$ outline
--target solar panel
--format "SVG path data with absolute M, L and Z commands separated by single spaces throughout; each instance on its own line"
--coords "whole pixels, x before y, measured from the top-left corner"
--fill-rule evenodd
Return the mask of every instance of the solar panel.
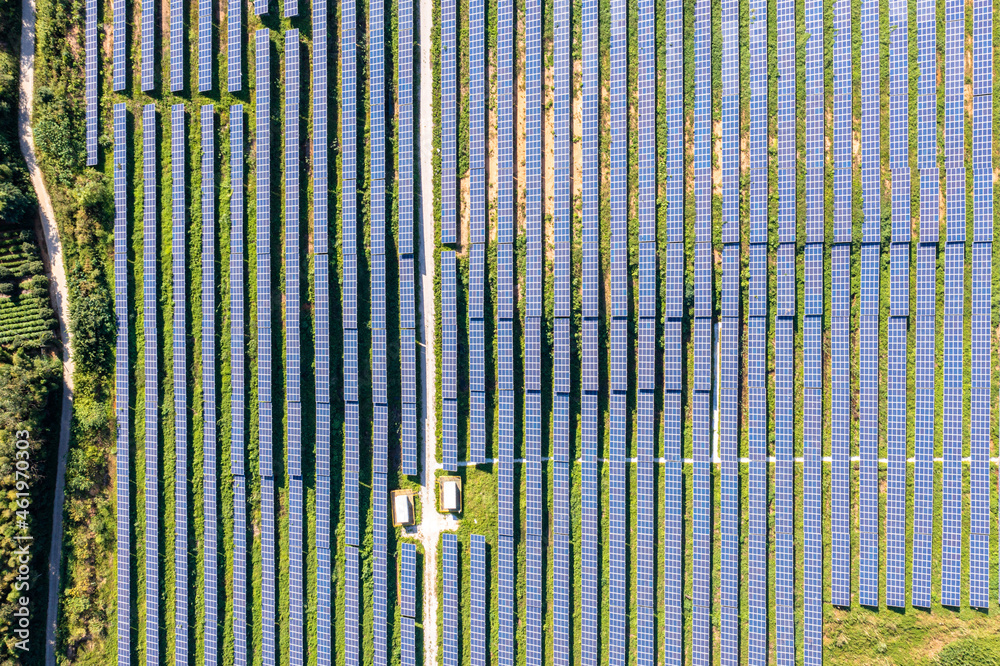
M 97 6 L 97 0 L 86 0 L 85 5 L 85 105 L 87 166 L 96 166 L 98 157 L 98 77 Z
M 247 528 L 244 449 L 245 443 L 245 375 L 246 371 L 244 355 L 245 327 L 243 277 L 245 269 L 243 215 L 243 105 L 232 105 L 229 110 L 230 134 L 230 185 L 231 193 L 229 206 L 230 220 L 230 362 L 231 372 L 230 403 L 231 409 L 230 464 L 234 487 L 233 615 L 234 664 L 246 664 L 247 628 L 246 624 L 247 612 L 246 600 L 248 555 L 246 545 Z M 203 160 L 210 154 L 203 149 Z
M 212 30 L 214 9 L 212 0 L 199 0 L 198 33 L 198 86 L 199 92 L 206 92 L 212 90 L 213 84 L 212 67 L 213 63 L 212 42 Z
M 443 663 L 447 666 L 456 666 L 460 663 L 459 632 L 459 565 L 457 536 L 453 533 L 444 533 L 442 537 L 442 556 L 443 590 L 442 600 L 443 628 L 442 640 L 443 650 Z
M 409 542 L 405 542 L 400 545 L 399 558 L 399 602 L 401 615 L 405 617 L 416 617 L 416 592 L 417 588 L 416 577 L 416 546 Z
M 515 568 L 514 545 L 511 538 L 501 536 L 498 540 L 498 587 L 497 612 L 499 629 L 498 640 L 498 662 L 507 666 L 513 663 L 515 618 L 514 613 Z
M 359 550 L 354 547 L 348 547 L 344 549 L 345 558 L 344 585 L 344 595 L 343 642 L 341 647 L 344 657 L 344 663 L 353 666 L 358 663 L 360 655 L 361 628 L 359 622 L 360 580 Z M 410 647 L 413 645 L 411 640 Z
M 921 244 L 917 249 L 917 291 L 915 369 L 915 414 L 914 447 L 915 459 L 913 489 L 913 540 L 911 586 L 911 603 L 917 607 L 930 607 L 931 536 L 933 527 L 933 458 L 935 442 L 935 387 L 937 380 L 936 344 L 935 339 L 937 245 Z
M 440 34 L 439 94 L 440 104 L 440 209 L 441 244 L 451 244 L 456 242 L 457 198 L 457 139 L 458 135 L 457 112 L 457 90 L 456 85 L 458 44 L 457 37 L 456 0 L 443 0 L 440 4 L 439 30 Z
M 218 563 L 217 452 L 218 446 L 216 428 L 218 416 L 215 385 L 216 368 L 215 355 L 215 145 L 215 107 L 209 104 L 201 107 L 201 208 L 202 226 L 201 249 L 201 329 L 205 336 L 201 349 L 202 387 L 202 408 L 205 420 L 202 447 L 204 500 L 205 570 L 205 663 L 214 663 L 218 658 Z M 183 338 L 175 332 L 184 330 L 184 324 L 176 320 L 176 312 L 183 309 L 187 297 L 184 291 L 184 242 L 187 226 L 182 220 L 179 226 L 175 220 L 173 232 L 175 257 L 173 261 L 175 300 L 174 339 Z M 180 432 L 187 420 L 186 410 L 178 411 L 176 431 Z M 186 370 L 178 366 L 178 357 L 184 354 L 175 348 L 174 357 L 174 370 L 184 376 Z M 185 493 L 187 484 L 178 479 L 176 488 Z M 178 557 L 188 558 L 187 550 Z M 179 182 L 183 182 L 183 172 L 178 175 Z
M 155 0 L 141 0 L 141 23 L 140 28 L 141 54 L 140 90 L 144 92 L 152 90 L 154 86 L 155 61 L 154 46 L 155 9 L 156 5 Z
M 233 475 L 233 484 L 234 521 L 233 526 L 233 626 L 234 663 L 245 665 L 247 661 L 247 596 L 246 592 L 248 583 L 247 568 L 249 564 L 247 546 L 246 495 L 245 477 L 239 475 Z
M 400 623 L 401 634 L 400 641 L 401 650 L 400 661 L 401 666 L 416 666 L 416 659 L 415 623 L 413 618 L 409 618 L 403 617 Z
M 188 653 L 188 605 L 187 600 L 188 582 L 187 559 L 187 451 L 188 445 L 187 420 L 186 341 L 184 335 L 173 335 L 173 366 L 175 450 L 175 529 L 174 553 L 175 571 L 175 661 L 186 664 Z M 184 179 L 185 173 L 185 115 L 183 103 L 171 106 L 171 187 L 173 331 L 186 331 L 186 195 Z M 215 544 L 215 506 L 213 495 L 205 503 L 206 526 L 206 544 Z M 214 403 L 205 405 L 205 440 L 214 439 Z M 211 483 L 204 486 L 214 488 L 214 470 L 208 464 L 205 469 L 211 471 Z M 206 387 L 206 398 L 214 395 L 211 381 Z M 209 361 L 214 362 L 214 350 L 210 343 L 208 347 Z M 211 179 L 203 185 L 203 196 L 206 188 L 211 192 Z M 211 125 L 208 129 L 209 146 L 211 149 Z M 205 137 L 204 112 L 203 114 L 203 145 Z M 212 228 L 211 214 L 208 219 L 208 229 Z M 207 460 L 215 462 L 213 453 Z M 209 554 L 206 547 L 206 560 Z
M 227 36 L 226 43 L 227 49 L 226 53 L 227 65 L 227 91 L 232 93 L 242 90 L 242 57 L 243 53 L 242 34 L 242 0 L 228 0 L 227 11 Z M 314 44 L 320 40 L 321 33 L 314 21 Z M 314 87 L 320 83 L 314 79 Z M 319 0 L 325 5 L 324 0 Z M 321 38 L 325 40 L 325 34 Z
M 113 67 L 112 88 L 114 92 L 124 91 L 126 84 L 126 67 L 127 63 L 126 44 L 126 5 L 125 0 L 112 0 L 113 24 Z
M 470 574 L 469 649 L 470 659 L 472 666 L 485 666 L 487 655 L 487 601 L 488 597 L 486 541 L 482 535 L 472 534 L 470 541 Z
M 288 548 L 288 581 L 289 663 L 300 666 L 305 658 L 304 631 L 305 599 L 303 581 L 303 569 L 305 565 L 303 550 L 303 518 L 305 514 L 303 481 L 301 477 L 294 476 L 289 479 L 288 506 L 289 539 Z
M 147 656 L 154 664 L 159 661 L 159 450 L 159 354 L 157 315 L 159 295 L 157 275 L 158 267 L 158 188 L 157 183 L 158 165 L 156 147 L 157 118 L 155 103 L 143 106 L 143 259 L 144 410 L 145 414 L 144 440 L 145 458 L 145 567 L 146 577 L 145 596 Z
M 276 593 L 275 586 L 277 582 L 276 571 L 276 546 L 274 482 L 269 476 L 260 479 L 260 499 L 261 525 L 260 529 L 261 559 L 261 662 L 273 666 L 276 659 Z
M 130 387 L 128 320 L 128 266 L 127 261 L 128 243 L 128 201 L 127 108 L 124 103 L 113 104 L 114 150 L 113 154 L 115 218 L 114 225 L 114 253 L 115 315 L 117 323 L 115 370 L 116 375 L 115 386 L 116 403 L 120 405 L 116 410 L 116 513 L 117 634 L 118 666 L 128 666 L 131 660 L 130 624 L 131 620 L 131 597 L 130 562 L 132 522 L 130 516 L 130 446 L 128 410 L 123 407 L 129 403 Z
M 610 461 L 609 530 L 608 550 L 610 559 L 608 593 L 608 635 L 609 663 L 624 663 L 627 647 L 627 615 L 628 609 L 627 586 L 627 527 L 628 517 L 626 483 L 628 474 L 625 467 L 627 422 L 626 397 L 624 393 L 612 393 L 610 399 L 610 438 L 609 457 Z
M 941 566 L 941 605 L 957 607 L 961 605 L 963 499 L 964 495 L 963 468 L 962 464 L 965 425 L 964 392 L 964 312 L 965 288 L 964 243 L 949 242 L 946 247 L 945 268 L 945 309 L 943 337 L 944 352 L 943 357 L 943 484 Z

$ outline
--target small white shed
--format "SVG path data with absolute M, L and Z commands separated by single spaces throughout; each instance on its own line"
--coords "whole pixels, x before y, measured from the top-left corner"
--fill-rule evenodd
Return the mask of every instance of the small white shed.
M 408 494 L 399 493 L 395 495 L 393 509 L 395 525 L 412 525 L 414 521 L 413 514 L 412 497 Z
M 458 482 L 449 480 L 442 483 L 442 504 L 444 511 L 451 512 L 458 512 L 461 508 L 461 490 Z

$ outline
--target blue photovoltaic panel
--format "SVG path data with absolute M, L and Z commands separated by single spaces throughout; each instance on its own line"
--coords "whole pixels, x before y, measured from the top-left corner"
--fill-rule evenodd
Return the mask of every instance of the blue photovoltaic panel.
M 171 106 L 171 192 L 173 333 L 172 337 L 173 355 L 175 478 L 175 518 L 174 535 L 175 589 L 175 663 L 185 665 L 188 659 L 188 483 L 187 468 L 188 464 L 186 331 L 187 327 L 186 296 L 186 262 L 185 112 L 183 103 Z M 206 565 L 215 554 L 216 532 L 214 430 L 215 426 L 214 381 L 213 376 L 206 385 L 203 394 L 205 401 L 205 443 L 212 445 L 205 460 L 205 492 L 212 491 L 205 504 L 205 522 Z M 207 135 L 210 160 L 214 150 L 212 145 L 211 106 L 208 113 L 202 112 L 202 148 L 204 152 Z M 214 187 L 211 177 L 205 183 L 203 167 L 202 210 L 204 217 L 206 192 L 210 197 Z M 203 360 L 214 366 L 214 345 L 210 343 L 202 347 Z M 213 581 L 215 569 L 206 567 L 206 600 L 215 593 L 208 582 Z M 214 230 L 213 210 L 206 221 L 208 230 Z M 214 291 L 214 279 L 210 272 L 207 286 Z M 206 634 L 206 648 L 210 645 Z M 212 336 L 213 326 L 207 332 Z M 203 296 L 205 285 L 203 273 Z
M 128 325 L 128 270 L 127 255 L 129 246 L 128 201 L 127 109 L 124 103 L 113 105 L 114 150 L 113 154 L 115 219 L 114 224 L 114 254 L 115 314 L 117 325 L 115 366 L 116 427 L 116 548 L 117 608 L 117 662 L 119 666 L 128 666 L 131 662 L 131 643 L 130 634 L 132 590 L 130 572 L 131 537 L 132 521 L 130 517 L 130 427 L 127 407 L 130 394 L 129 332 Z
M 456 243 L 456 221 L 458 216 L 457 205 L 457 141 L 458 135 L 457 112 L 457 53 L 458 49 L 456 5 L 456 0 L 441 0 L 438 26 L 440 31 L 440 80 L 438 93 L 440 97 L 440 209 L 441 243 L 446 244 Z
M 294 17 L 298 15 L 298 0 L 284 0 L 284 4 L 283 13 L 285 18 Z
M 112 4 L 113 18 L 113 75 L 112 88 L 114 92 L 124 91 L 126 84 L 126 70 L 127 64 L 126 41 L 126 0 L 113 0 Z
M 443 612 L 443 662 L 445 666 L 457 666 L 460 662 L 459 629 L 459 617 L 460 613 L 459 598 L 459 564 L 457 536 L 453 533 L 442 534 Z
M 244 475 L 245 417 L 246 376 L 245 355 L 245 293 L 243 285 L 245 266 L 244 229 L 244 131 L 243 105 L 230 106 L 230 173 L 231 193 L 229 205 L 230 217 L 230 322 L 231 410 L 231 438 L 230 453 L 232 474 L 239 476 Z
M 261 478 L 260 501 L 261 523 L 260 531 L 261 559 L 261 635 L 262 663 L 274 666 L 276 659 L 276 561 L 276 545 L 274 483 L 272 477 Z
M 198 33 L 198 86 L 199 92 L 206 92 L 211 90 L 213 86 L 213 55 L 212 50 L 213 0 L 199 0 Z
M 416 666 L 416 650 L 415 627 L 415 622 L 413 618 L 405 617 L 401 619 L 400 626 L 401 631 L 400 640 L 400 647 L 401 651 L 400 658 L 400 662 L 401 666 Z
M 249 561 L 246 542 L 247 528 L 244 449 L 246 436 L 245 397 L 245 320 L 243 278 L 245 269 L 243 215 L 244 192 L 243 143 L 243 105 L 234 105 L 229 108 L 230 132 L 230 204 L 230 308 L 231 424 L 230 465 L 234 483 L 233 609 L 234 665 L 243 666 L 247 663 L 247 569 Z
M 964 243 L 948 243 L 946 247 L 945 268 L 945 309 L 943 339 L 944 349 L 943 362 L 943 484 L 941 562 L 941 605 L 956 607 L 961 605 L 963 496 L 964 490 L 962 461 L 965 423 L 964 394 L 964 360 L 963 355 L 965 283 Z
M 300 386 L 302 361 L 300 316 L 301 312 L 299 241 L 299 56 L 301 49 L 298 30 L 287 30 L 285 34 L 285 166 L 285 350 L 286 448 L 288 457 L 289 487 L 289 509 L 288 532 L 289 549 L 288 594 L 288 623 L 289 665 L 301 666 L 305 657 L 304 634 L 305 601 L 303 580 L 302 527 L 303 504 L 302 469 L 302 411 Z
M 343 642 L 341 648 L 345 664 L 353 666 L 358 663 L 360 656 L 360 626 L 359 621 L 360 575 L 359 550 L 354 547 L 347 547 L 344 551 L 345 558 L 344 573 L 344 590 Z
M 268 8 L 269 0 L 253 0 L 254 10 L 255 14 L 259 16 L 260 15 L 267 14 Z
M 311 4 L 313 49 L 312 56 L 312 143 L 314 287 L 313 305 L 316 413 L 316 541 L 317 557 L 316 592 L 316 656 L 318 666 L 331 666 L 333 662 L 333 597 L 330 522 L 330 446 L 331 432 L 330 383 L 330 307 L 328 239 L 329 212 L 328 129 L 328 65 L 327 0 L 316 0 Z
M 228 0 L 227 13 L 227 87 L 227 92 L 239 92 L 242 88 L 242 57 L 243 53 L 242 34 L 242 0 Z M 319 33 L 314 22 L 314 40 L 319 41 Z M 323 4 L 325 8 L 325 0 L 320 0 Z M 315 80 L 314 86 L 319 84 Z
M 471 554 L 470 571 L 470 614 L 469 621 L 470 661 L 472 666 L 486 666 L 487 654 L 487 625 L 488 595 L 486 542 L 484 536 L 473 534 L 471 538 L 470 550 Z
M 170 54 L 170 92 L 177 92 L 183 90 L 184 84 L 183 68 L 184 60 L 184 49 L 185 45 L 183 20 L 184 12 L 182 0 L 170 0 L 170 40 L 169 44 Z
M 498 642 L 498 662 L 505 666 L 509 666 L 514 663 L 515 639 L 514 633 L 515 625 L 515 595 L 516 565 L 514 553 L 514 544 L 511 538 L 501 536 L 498 540 L 498 593 L 496 614 L 498 618 L 499 629 Z
M 933 526 L 933 495 L 934 491 L 933 468 L 936 423 L 935 412 L 935 398 L 937 378 L 936 344 L 935 339 L 937 245 L 919 245 L 917 259 L 917 307 L 915 363 L 915 411 L 913 504 L 914 508 L 911 587 L 911 602 L 915 607 L 930 608 L 931 537 Z
M 205 582 L 205 663 L 217 663 L 219 638 L 218 521 L 218 442 L 217 433 L 218 407 L 215 380 L 217 370 L 215 354 L 215 290 L 215 240 L 217 231 L 215 227 L 215 107 L 209 104 L 201 107 L 201 213 L 202 225 L 201 248 L 201 331 L 202 335 L 201 358 L 202 408 L 205 419 L 202 447 L 202 483 L 204 488 Z M 175 244 L 182 244 L 186 228 L 174 229 Z M 175 340 L 184 329 L 175 327 Z M 173 269 L 177 270 L 176 258 Z
M 85 7 L 85 90 L 87 166 L 93 166 L 97 165 L 98 147 L 98 77 L 97 0 L 86 0 Z
M 416 575 L 416 548 L 414 544 L 405 541 L 400 547 L 399 556 L 399 604 L 401 615 L 405 617 L 416 617 L 416 592 L 417 588 Z
M 154 42 L 155 14 L 156 0 L 141 0 L 141 28 L 140 32 L 141 50 L 141 61 L 140 90 L 144 92 L 152 90 L 154 86 L 155 56 L 154 51 Z
M 157 182 L 158 166 L 156 146 L 157 121 L 155 103 L 143 106 L 143 308 L 145 428 L 144 436 L 145 452 L 145 590 L 147 663 L 159 664 L 159 464 L 159 346 L 157 316 L 158 306 L 158 189 Z
M 301 477 L 293 477 L 289 479 L 288 502 L 288 517 L 289 531 L 288 554 L 288 589 L 289 663 L 298 666 L 304 663 L 305 649 L 303 641 L 303 634 L 305 603 L 303 581 L 303 568 L 305 564 L 303 550 L 304 489 Z

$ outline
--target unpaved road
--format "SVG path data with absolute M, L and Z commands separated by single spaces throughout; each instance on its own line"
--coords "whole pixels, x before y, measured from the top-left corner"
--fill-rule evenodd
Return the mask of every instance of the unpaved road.
M 20 145 L 38 201 L 44 248 L 44 258 L 50 286 L 50 295 L 59 325 L 59 334 L 63 344 L 63 385 L 54 495 L 48 578 L 48 594 L 46 624 L 46 647 L 45 664 L 55 666 L 55 635 L 59 595 L 65 472 L 72 415 L 73 364 L 68 323 L 68 288 L 61 246 L 52 205 L 36 160 L 32 130 L 33 71 L 35 46 L 35 0 L 22 0 L 22 27 L 20 47 L 20 88 L 18 122 Z
M 436 471 L 442 467 L 436 457 L 436 384 L 434 275 L 436 247 L 433 190 L 433 76 L 431 58 L 431 28 L 435 17 L 432 0 L 420 0 L 419 19 L 420 79 L 419 104 L 420 216 L 421 232 L 419 238 L 419 273 L 421 300 L 420 373 L 420 381 L 423 388 L 422 407 L 424 459 L 421 469 L 421 492 L 422 519 L 417 531 L 424 550 L 423 612 L 424 664 L 436 664 L 438 651 L 437 555 L 441 532 L 455 527 L 454 518 L 440 514 L 436 507 Z

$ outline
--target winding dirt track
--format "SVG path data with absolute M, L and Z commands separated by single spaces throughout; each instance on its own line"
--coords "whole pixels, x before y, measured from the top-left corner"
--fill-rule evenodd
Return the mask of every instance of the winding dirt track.
M 20 145 L 39 204 L 39 213 L 44 244 L 43 257 L 50 284 L 50 294 L 59 325 L 59 334 L 63 344 L 63 384 L 60 425 L 53 507 L 51 541 L 48 562 L 48 594 L 46 624 L 46 644 L 45 664 L 55 666 L 55 637 L 60 579 L 65 470 L 72 416 L 73 374 L 74 369 L 68 321 L 68 287 L 59 235 L 51 202 L 36 160 L 32 130 L 33 71 L 35 46 L 35 0 L 22 0 L 22 27 L 20 47 L 20 87 L 18 121 Z

